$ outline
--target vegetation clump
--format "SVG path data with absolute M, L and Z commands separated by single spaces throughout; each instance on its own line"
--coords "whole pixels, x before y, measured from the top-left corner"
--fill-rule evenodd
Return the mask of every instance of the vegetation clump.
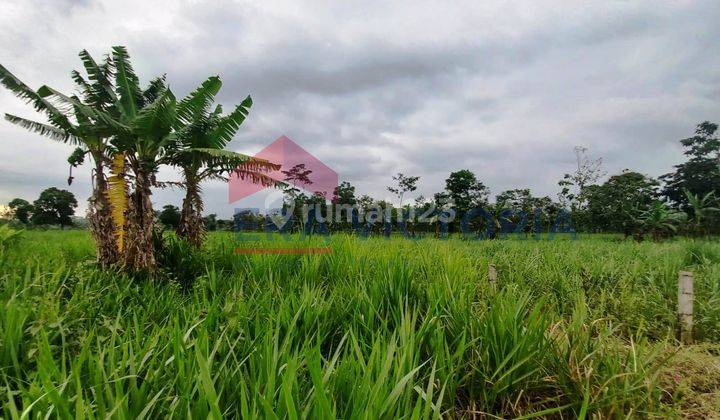
M 84 49 L 80 54 L 86 74 L 74 70 L 71 75 L 81 94 L 68 96 L 48 86 L 33 90 L 4 67 L 0 65 L 0 83 L 47 116 L 48 124 L 6 114 L 8 121 L 52 139 L 77 146 L 68 160 L 72 168 L 82 162 L 87 154 L 93 159 L 93 186 L 88 217 L 97 248 L 97 259 L 104 266 L 120 265 L 132 271 L 155 271 L 157 258 L 153 245 L 154 213 L 151 200 L 152 188 L 167 186 L 155 178 L 159 167 L 166 164 L 181 168 L 184 179 L 181 185 L 186 192 L 178 234 L 197 247 L 202 243 L 203 232 L 201 216 L 202 206 L 200 184 L 205 179 L 221 179 L 233 172 L 254 182 L 272 185 L 273 181 L 262 172 L 279 167 L 267 161 L 224 150 L 247 116 L 252 102 L 249 96 L 230 113 L 223 115 L 222 107 L 212 105 L 221 85 L 219 77 L 213 75 L 183 99 L 177 100 L 162 76 L 152 80 L 146 88 L 142 88 L 124 46 L 116 46 L 101 64 Z M 67 182 L 72 182 L 72 172 Z

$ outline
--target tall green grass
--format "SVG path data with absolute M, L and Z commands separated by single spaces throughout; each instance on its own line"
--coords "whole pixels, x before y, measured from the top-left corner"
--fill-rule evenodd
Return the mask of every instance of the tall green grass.
M 495 416 L 636 417 L 672 414 L 662 400 L 656 377 L 668 358 L 664 349 L 675 341 L 677 270 L 690 269 L 696 273 L 696 336 L 700 341 L 719 342 L 720 244 L 683 240 L 659 244 L 624 242 L 608 237 L 582 237 L 577 241 L 506 240 L 498 241 L 362 239 L 341 235 L 331 237 L 331 255 L 237 255 L 232 251 L 238 245 L 230 234 L 213 234 L 206 248 L 196 254 L 171 241 L 163 258 L 169 273 L 160 280 L 132 279 L 118 273 L 100 271 L 92 264 L 93 246 L 85 232 L 26 232 L 17 243 L 4 249 L 0 289 L 0 398 L 5 418 L 40 417 L 139 418 L 171 417 L 354 418 L 418 418 Z M 489 287 L 486 270 L 490 262 L 499 268 L 498 290 Z M 299 244 L 262 241 L 239 246 L 295 246 Z M 303 245 L 323 245 L 321 238 L 310 238 Z

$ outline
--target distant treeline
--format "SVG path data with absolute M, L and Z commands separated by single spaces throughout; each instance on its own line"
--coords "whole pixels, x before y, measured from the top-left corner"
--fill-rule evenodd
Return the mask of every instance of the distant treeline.
M 492 237 L 501 232 L 550 232 L 559 222 L 566 223 L 563 212 L 569 213 L 572 228 L 579 232 L 615 232 L 641 239 L 647 236 L 658 239 L 680 233 L 687 235 L 720 234 L 720 212 L 718 208 L 718 192 L 720 188 L 720 141 L 717 137 L 718 124 L 704 122 L 698 125 L 693 136 L 680 140 L 687 160 L 675 166 L 673 171 L 656 179 L 636 171 L 627 169 L 606 179 L 601 160 L 588 158 L 586 148 L 576 147 L 575 152 L 577 167 L 558 182 L 560 189 L 556 199 L 535 196 L 526 188 L 508 190 L 497 194 L 490 203 L 490 189 L 469 168 L 452 172 L 445 181 L 445 189 L 434 194 L 431 200 L 419 195 L 410 203 L 404 202 L 408 194 L 416 190 L 421 177 L 399 173 L 393 177 L 393 184 L 386 188 L 399 199 L 392 203 L 365 195 L 357 196 L 355 186 L 343 181 L 328 198 L 324 191 L 308 195 L 303 190 L 312 190 L 311 172 L 300 165 L 285 171 L 284 208 L 278 212 L 288 217 L 288 211 L 293 212 L 292 225 L 281 227 L 295 231 L 303 230 L 308 220 L 307 207 L 314 207 L 321 216 L 336 215 L 338 206 L 349 205 L 356 209 L 360 220 L 368 231 L 378 233 L 389 228 L 414 232 L 441 232 L 444 219 L 449 220 L 444 228 L 451 232 L 468 231 L 462 228 L 463 218 L 471 212 L 473 217 L 465 220 L 473 231 Z M 244 209 L 237 213 L 234 220 L 219 220 L 213 214 L 204 219 L 208 230 L 221 229 L 230 230 L 255 226 L 257 230 L 275 229 L 279 223 L 256 209 Z M 346 220 L 335 217 L 327 222 L 332 231 L 358 231 L 357 224 Z

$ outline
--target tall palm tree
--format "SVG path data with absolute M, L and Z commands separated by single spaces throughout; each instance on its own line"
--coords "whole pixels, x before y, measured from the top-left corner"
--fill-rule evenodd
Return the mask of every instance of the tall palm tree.
M 197 247 L 201 246 L 204 236 L 201 214 L 203 209 L 200 184 L 207 179 L 217 179 L 226 180 L 228 175 L 234 172 L 240 177 L 265 186 L 272 186 L 277 183 L 264 172 L 280 169 L 280 166 L 261 159 L 230 151 L 224 150 L 247 116 L 253 101 L 249 96 L 229 114 L 222 116 L 222 107 L 218 105 L 212 108 L 214 99 L 222 84 L 218 76 L 214 76 L 209 78 L 199 87 L 178 103 L 176 113 L 174 143 L 169 149 L 168 163 L 179 167 L 182 173 L 185 192 L 177 234 L 185 238 L 193 245 Z
M 684 192 L 693 211 L 692 226 L 696 233 L 701 234 L 703 233 L 703 221 L 709 219 L 712 213 L 720 211 L 720 209 L 713 205 L 718 201 L 713 190 L 702 196 L 693 194 L 688 190 L 684 188 Z
M 106 151 L 108 139 L 112 136 L 112 132 L 97 124 L 97 120 L 85 117 L 79 108 L 88 107 L 97 107 L 104 110 L 112 106 L 114 95 L 109 79 L 110 71 L 109 59 L 99 66 L 88 52 L 84 50 L 79 53 L 90 82 L 87 82 L 79 72 L 73 71 L 71 75 L 83 94 L 82 101 L 75 96 L 67 109 L 56 106 L 46 98 L 49 91 L 44 88 L 35 92 L 0 64 L 0 82 L 17 96 L 33 104 L 35 109 L 46 114 L 50 124 L 46 124 L 29 120 L 13 115 L 5 114 L 5 119 L 24 128 L 58 141 L 77 146 L 92 157 L 94 162 L 93 177 L 93 190 L 89 202 L 88 216 L 92 234 L 96 243 L 98 261 L 105 266 L 115 263 L 119 255 L 115 235 L 116 230 L 112 220 L 111 209 L 106 192 L 108 187 L 104 169 L 107 160 Z

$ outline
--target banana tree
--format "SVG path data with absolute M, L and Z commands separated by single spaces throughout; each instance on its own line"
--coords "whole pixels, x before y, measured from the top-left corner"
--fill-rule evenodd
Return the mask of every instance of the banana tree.
M 69 97 L 47 86 L 43 86 L 38 92 L 44 98 L 50 98 L 73 109 L 76 119 L 91 121 L 104 132 L 111 133 L 104 152 L 111 167 L 111 174 L 107 186 L 107 196 L 112 205 L 112 217 L 117 230 L 117 246 L 121 254 L 120 261 L 129 269 L 154 271 L 155 259 L 152 238 L 153 227 L 152 188 L 155 184 L 155 175 L 165 153 L 165 149 L 170 143 L 176 103 L 175 97 L 165 84 L 163 78 L 154 79 L 144 92 L 139 85 L 139 80 L 130 63 L 125 47 L 115 46 L 112 51 L 107 74 L 114 77 L 104 90 L 110 98 L 106 103 L 85 104 L 75 97 Z
M 267 171 L 278 170 L 280 166 L 261 159 L 230 151 L 224 150 L 247 116 L 253 101 L 249 96 L 229 114 L 222 116 L 222 107 L 218 105 L 212 108 L 214 99 L 222 84 L 218 76 L 209 78 L 199 87 L 178 103 L 175 124 L 174 143 L 169 149 L 167 162 L 180 168 L 183 179 L 182 184 L 185 190 L 180 223 L 177 229 L 177 234 L 196 247 L 201 247 L 205 234 L 202 222 L 203 201 L 201 195 L 201 182 L 210 179 L 227 180 L 228 175 L 235 173 L 241 178 L 267 186 L 274 186 L 277 182 L 267 175 Z
M 693 211 L 692 222 L 692 226 L 696 233 L 701 234 L 703 233 L 703 222 L 711 217 L 712 214 L 720 211 L 718 207 L 712 205 L 717 201 L 714 190 L 702 196 L 693 194 L 688 190 L 684 188 L 684 192 Z
M 276 182 L 261 172 L 278 168 L 269 162 L 223 150 L 246 117 L 251 102 L 249 98 L 225 117 L 219 105 L 212 113 L 208 111 L 220 86 L 218 78 L 211 78 L 179 104 L 161 77 L 152 81 L 147 89 L 142 90 L 124 47 L 116 46 L 103 64 L 99 66 L 85 50 L 81 55 L 88 77 L 88 81 L 75 71 L 72 79 L 79 85 L 82 97 L 68 96 L 48 86 L 41 87 L 36 93 L 0 65 L 0 82 L 17 95 L 33 104 L 36 109 L 47 114 L 50 124 L 38 123 L 14 116 L 6 116 L 10 121 L 56 140 L 81 146 L 82 152 L 73 154 L 75 162 L 87 152 L 96 160 L 93 195 L 91 199 L 91 226 L 98 242 L 98 256 L 105 265 L 118 261 L 130 269 L 153 271 L 156 264 L 152 238 L 154 221 L 151 197 L 153 186 L 158 186 L 155 175 L 160 165 L 168 163 L 181 166 L 186 182 L 186 225 L 180 233 L 198 245 L 202 239 L 200 181 L 210 178 L 220 178 L 234 171 L 242 178 L 249 178 L 254 182 L 271 185 Z M 103 171 L 106 166 L 110 166 L 110 176 L 106 178 Z
M 110 143 L 115 152 L 123 155 L 132 183 L 127 212 L 127 238 L 123 256 L 126 265 L 136 270 L 153 270 L 156 264 L 152 240 L 153 220 L 151 188 L 159 184 L 154 177 L 161 164 L 178 165 L 183 172 L 186 195 L 183 205 L 183 216 L 178 232 L 197 246 L 201 245 L 203 236 L 201 215 L 202 203 L 200 184 L 204 179 L 219 178 L 234 171 L 242 178 L 267 185 L 274 185 L 274 180 L 261 172 L 279 168 L 266 161 L 223 150 L 246 117 L 251 102 L 249 98 L 228 115 L 223 116 L 221 107 L 216 107 L 213 112 L 208 112 L 220 85 L 219 78 L 211 77 L 179 103 L 161 79 L 156 79 L 144 93 L 139 87 L 139 81 L 132 68 L 125 47 L 114 47 L 112 58 L 115 80 L 117 114 L 107 121 L 116 133 Z M 106 119 L 106 113 L 96 110 L 99 119 Z
M 641 227 L 642 231 L 650 234 L 653 241 L 659 241 L 662 237 L 676 232 L 679 224 L 686 220 L 687 216 L 684 212 L 676 212 L 666 206 L 663 202 L 654 201 L 647 210 L 641 211 L 636 219 L 636 223 Z
M 89 79 L 89 83 L 78 71 L 72 71 L 72 77 L 82 93 L 83 98 L 72 97 L 67 107 L 56 106 L 48 98 L 48 90 L 42 88 L 35 92 L 0 64 L 0 82 L 17 96 L 33 104 L 35 109 L 46 114 L 50 124 L 41 123 L 5 113 L 5 119 L 24 128 L 54 140 L 73 145 L 78 147 L 71 158 L 71 164 L 75 165 L 83 160 L 84 154 L 90 154 L 94 161 L 92 194 L 89 200 L 88 216 L 92 234 L 96 244 L 98 262 L 105 266 L 115 263 L 119 255 L 116 239 L 116 227 L 113 222 L 107 194 L 107 182 L 104 169 L 107 161 L 106 151 L 108 139 L 114 134 L 103 124 L 98 124 L 98 120 L 86 117 L 78 108 L 93 107 L 110 111 L 115 98 L 109 78 L 110 72 L 110 64 L 109 59 L 99 66 L 88 52 L 84 50 L 79 53 Z
M 153 271 L 156 266 L 152 236 L 153 232 L 154 215 L 151 200 L 152 188 L 156 183 L 155 175 L 160 165 L 167 146 L 171 143 L 172 125 L 175 115 L 176 99 L 172 92 L 166 87 L 163 78 L 155 79 L 145 91 L 140 88 L 139 79 L 132 68 L 127 50 L 121 46 L 114 46 L 112 50 L 112 62 L 115 80 L 117 116 L 111 123 L 117 133 L 110 142 L 115 152 L 122 155 L 131 184 L 126 214 L 127 236 L 123 254 L 124 264 L 131 269 Z

